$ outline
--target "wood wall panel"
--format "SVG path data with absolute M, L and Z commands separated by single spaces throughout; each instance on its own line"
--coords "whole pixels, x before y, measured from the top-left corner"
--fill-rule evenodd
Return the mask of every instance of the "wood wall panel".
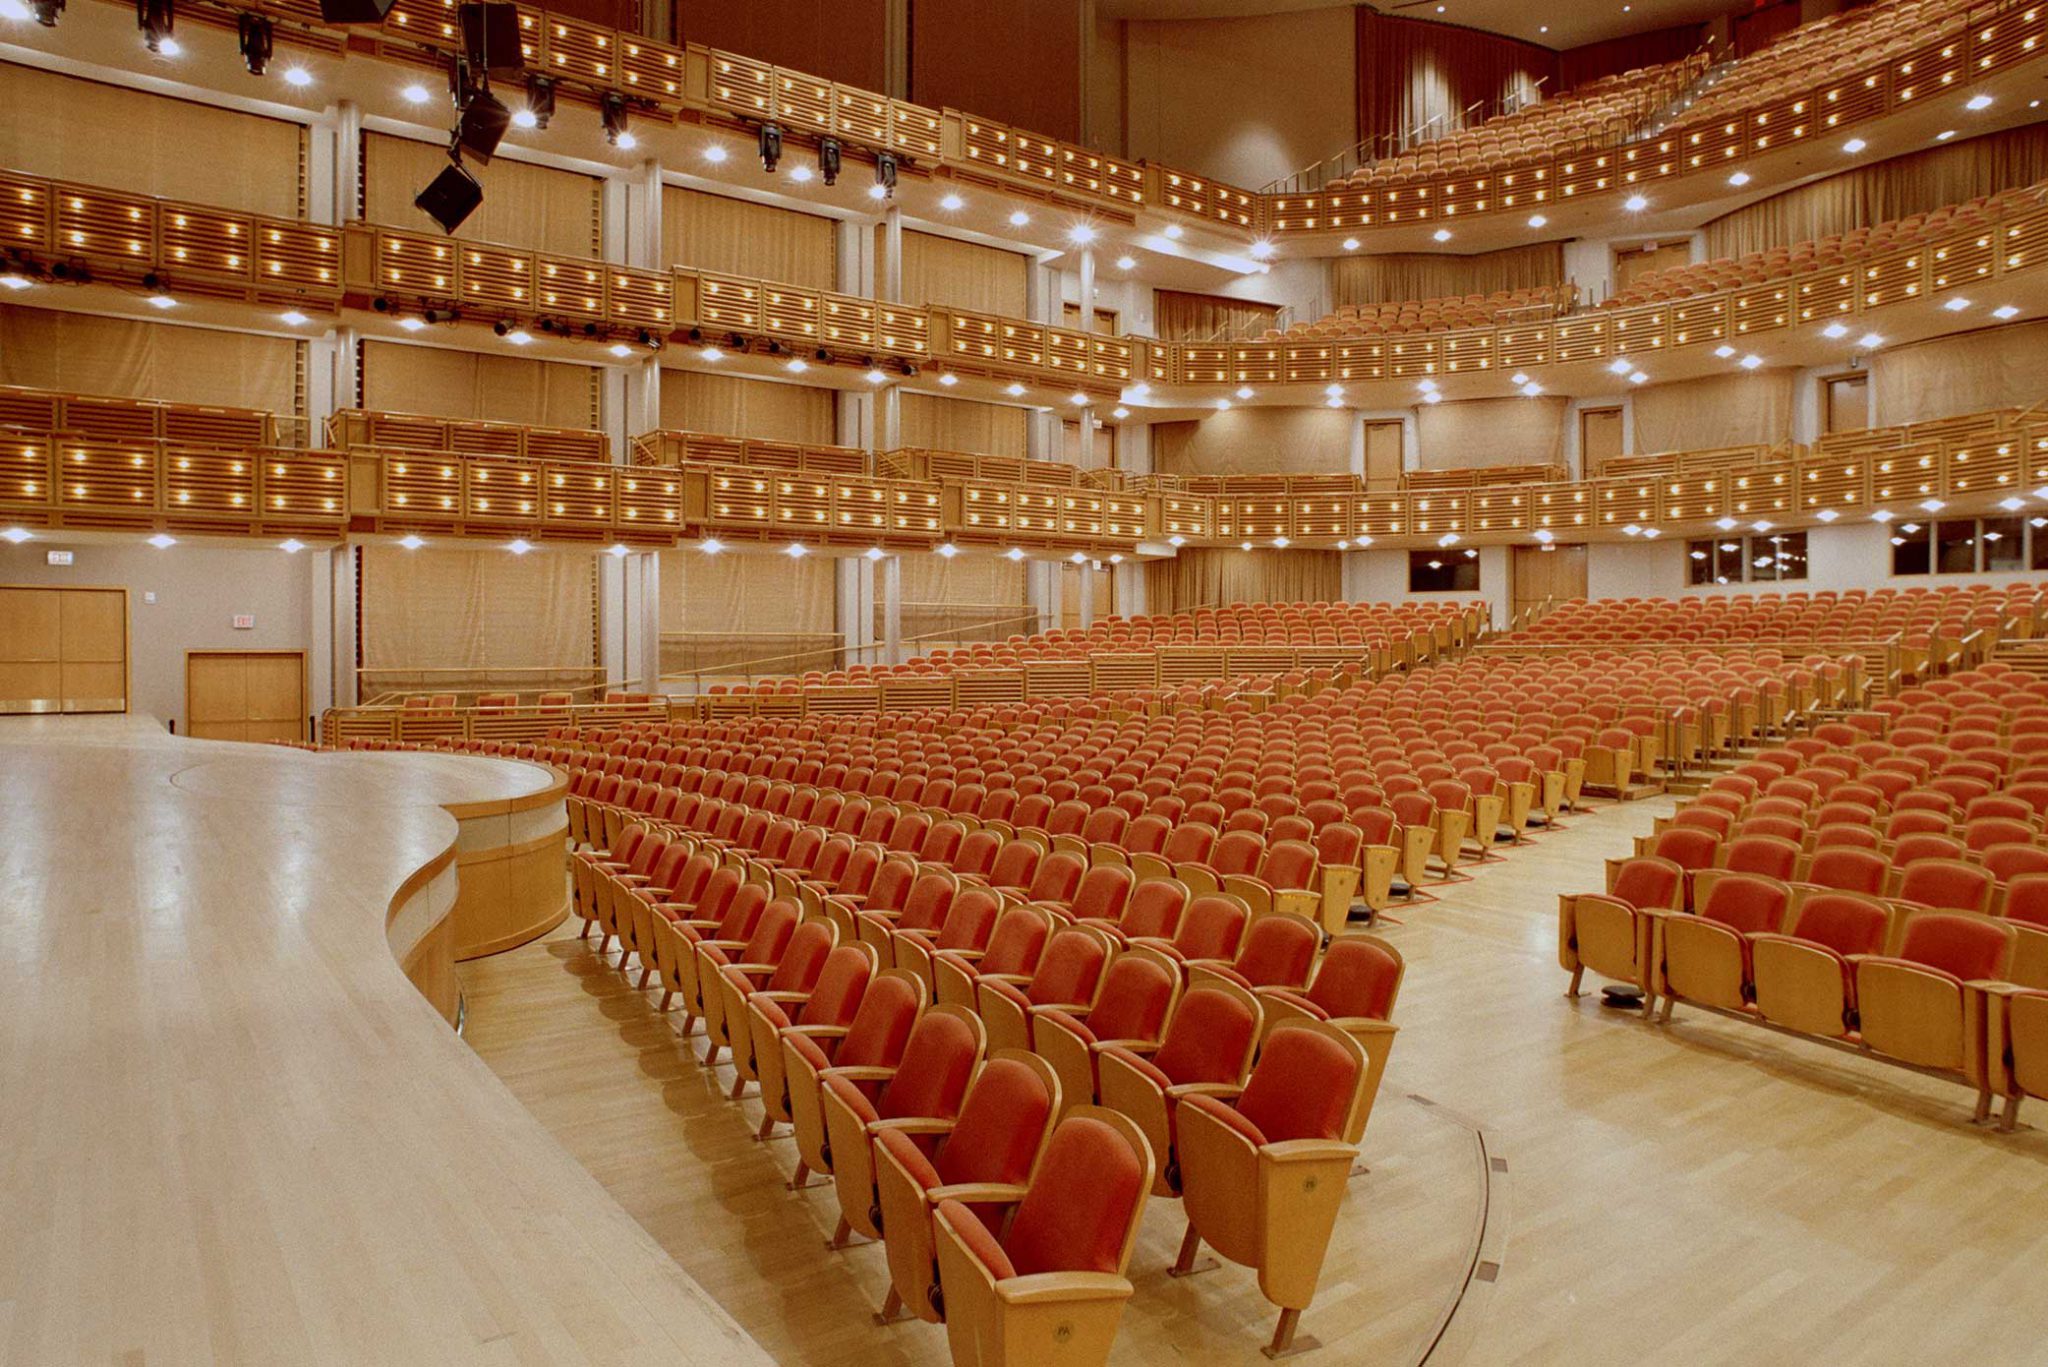
M 0 586 L 0 714 L 63 712 L 123 712 L 127 706 L 127 609 L 125 592 L 119 589 Z
M 1078 0 L 1016 0 L 996 6 L 983 0 L 914 0 L 911 9 L 910 99 L 923 105 L 956 108 L 1046 136 L 1071 141 L 1080 141 L 1082 7 Z
M 700 43 L 875 92 L 886 91 L 886 0 L 705 0 L 675 0 L 676 42 Z

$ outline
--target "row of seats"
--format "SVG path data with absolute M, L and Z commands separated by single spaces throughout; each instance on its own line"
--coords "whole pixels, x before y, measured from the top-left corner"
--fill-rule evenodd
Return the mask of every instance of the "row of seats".
M 835 1247 L 859 1235 L 886 1241 L 892 1288 L 883 1313 L 946 1322 L 957 1362 L 990 1361 L 989 1343 L 1028 1345 L 1059 1363 L 1104 1361 L 1130 1287 L 1123 1274 L 1146 1195 L 1183 1198 L 1189 1221 L 1183 1263 L 1206 1237 L 1222 1255 L 1259 1269 L 1261 1286 L 1283 1311 L 1274 1346 L 1284 1351 L 1309 1300 L 1395 1028 L 1388 1022 L 1402 975 L 1399 955 L 1373 936 L 1339 936 L 1311 978 L 1319 934 L 1305 919 L 1277 912 L 1258 918 L 1227 892 L 1194 897 L 1174 878 L 1146 879 L 1129 892 L 1132 906 L 1185 907 L 1184 922 L 1225 921 L 1234 935 L 1177 929 L 1174 938 L 1129 933 L 1161 922 L 1151 913 L 1099 919 L 1071 880 L 1018 892 L 927 856 L 946 852 L 931 837 L 869 866 L 827 855 L 839 825 L 728 820 L 740 807 L 675 810 L 666 818 L 583 802 L 576 910 L 621 944 L 618 968 L 659 976 L 664 1008 L 680 996 L 687 1039 L 701 1022 L 708 1066 L 730 1053 L 734 1099 L 759 1086 L 765 1136 L 790 1124 L 800 1159 L 794 1184 L 829 1175 L 842 1210 Z M 1008 1293 L 1014 1278 L 1052 1273 L 1023 1307 Z M 1261 1193 L 1255 1176 L 1276 1170 L 1301 1181 Z M 1060 1190 L 1074 1206 L 1057 1218 L 1049 1208 Z
M 2022 1062 L 2030 1043 L 2029 1014 L 2047 1007 L 2048 945 L 2048 682 L 1994 665 L 1905 690 L 1867 715 L 1883 719 L 1886 735 L 1832 721 L 1766 750 L 1714 780 L 1624 859 L 1610 861 L 1606 892 L 1560 898 L 1559 954 L 1575 995 L 1587 969 L 1642 991 L 1646 1017 L 1661 999 L 1666 1020 L 1680 1001 L 1760 1022 L 1959 1079 L 1976 1090 L 1979 1121 L 2003 1094 L 2010 1124 L 2022 1092 L 2001 1025 L 2019 1002 Z
M 1570 311 L 1576 302 L 1577 288 L 1564 281 L 1555 284 L 1444 297 L 1344 305 L 1315 320 L 1283 329 L 1268 329 L 1253 340 L 1261 342 L 1293 342 L 1490 327 L 1510 322 L 1542 322 Z
M 1630 642 L 1763 642 L 1778 643 L 1876 641 L 1899 635 L 1923 639 L 1932 631 L 1956 638 L 1982 628 L 2002 630 L 2010 623 L 2022 634 L 2029 633 L 2044 604 L 2043 587 L 2032 582 L 2004 585 L 1978 584 L 1923 588 L 1752 594 L 1679 598 L 1628 598 L 1568 601 L 1506 638 L 1514 644 L 1608 644 Z

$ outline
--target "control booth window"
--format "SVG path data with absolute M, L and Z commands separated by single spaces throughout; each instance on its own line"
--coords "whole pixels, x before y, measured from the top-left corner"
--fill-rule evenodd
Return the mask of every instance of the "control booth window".
M 1417 593 L 1428 592 L 1477 592 L 1480 587 L 1478 549 L 1440 548 L 1409 553 L 1409 591 Z
M 1803 531 L 1750 535 L 1733 534 L 1689 543 L 1687 581 L 1692 586 L 1803 581 L 1808 577 L 1807 535 Z
M 2000 573 L 2048 567 L 2048 520 L 2012 517 L 1895 523 L 1891 531 L 1892 573 L 1896 576 L 1922 576 L 1932 574 Z

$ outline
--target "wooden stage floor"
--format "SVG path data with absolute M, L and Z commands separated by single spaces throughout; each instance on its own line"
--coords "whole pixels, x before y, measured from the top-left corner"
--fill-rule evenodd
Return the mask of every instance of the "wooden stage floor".
M 2048 1332 L 2048 1137 L 2029 1129 L 2004 1137 L 1968 1125 L 1972 1097 L 1960 1088 L 1683 1009 L 1668 1027 L 1562 995 L 1567 975 L 1556 966 L 1555 891 L 1597 888 L 1603 863 L 1672 806 L 1657 799 L 1603 807 L 1408 910 L 1386 932 L 1408 958 L 1396 1046 L 1363 1152 L 1371 1172 L 1354 1178 L 1317 1298 L 1301 1328 L 1323 1344 L 1307 1360 L 1335 1364 L 1694 1364 L 2040 1362 Z M 722 1099 L 732 1073 L 695 1067 L 666 1019 L 574 938 L 573 923 L 542 942 L 463 966 L 470 1043 L 542 1123 L 721 1305 L 780 1362 L 873 1366 L 947 1361 L 943 1330 L 914 1323 L 873 1325 L 888 1280 L 880 1248 L 824 1249 L 837 1213 L 829 1187 L 788 1193 L 789 1141 L 751 1142 L 759 1104 Z M 1137 1293 L 1125 1317 L 1115 1362 L 1257 1362 L 1274 1320 L 1249 1271 L 1231 1266 L 1178 1282 L 1165 1275 L 1185 1227 L 1177 1201 L 1151 1202 L 1132 1264 Z

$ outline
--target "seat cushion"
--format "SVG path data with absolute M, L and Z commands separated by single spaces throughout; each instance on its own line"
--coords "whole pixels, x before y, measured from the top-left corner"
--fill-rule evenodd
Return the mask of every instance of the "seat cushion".
M 988 1271 L 992 1279 L 999 1282 L 1017 1276 L 1017 1271 L 1003 1247 L 968 1207 L 957 1201 L 947 1200 L 939 1204 L 937 1216 L 958 1235 L 965 1246 Z

